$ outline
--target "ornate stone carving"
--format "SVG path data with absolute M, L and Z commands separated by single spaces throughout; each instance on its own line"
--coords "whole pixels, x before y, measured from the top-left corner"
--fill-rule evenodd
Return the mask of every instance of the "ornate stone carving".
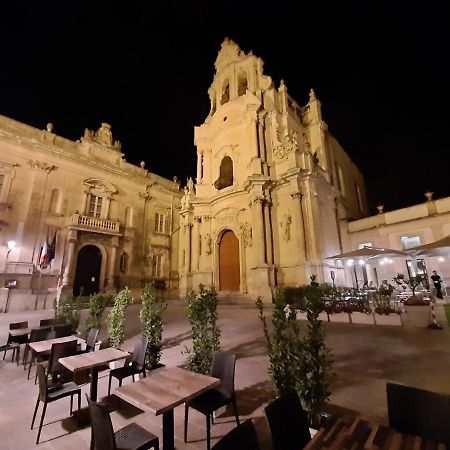
M 246 56 L 245 54 L 239 47 L 236 43 L 227 37 L 226 37 L 222 43 L 221 48 L 216 59 L 215 64 L 216 71 L 223 69 L 227 65 L 232 62 L 238 61 Z
M 309 101 L 311 102 L 316 100 L 317 99 L 315 93 L 313 89 L 311 87 L 309 94 Z
M 305 151 L 310 151 L 311 145 L 308 139 L 308 137 L 306 133 L 304 131 L 302 134 L 303 142 L 303 144 Z
M 49 174 L 52 170 L 56 169 L 56 166 L 47 164 L 46 162 L 42 162 L 35 160 L 36 161 L 30 160 L 28 160 L 28 163 L 31 168 L 38 169 L 45 171 Z
M 241 231 L 243 243 L 245 247 L 251 247 L 252 245 L 252 229 L 249 223 L 247 222 L 240 224 L 240 226 Z
M 301 200 L 303 196 L 302 192 L 298 191 L 290 194 L 292 199 L 297 200 L 295 199 L 299 199 Z
M 260 195 L 256 195 L 250 200 L 249 205 L 249 206 L 251 209 L 254 205 L 259 203 L 263 205 L 265 204 L 267 200 L 263 194 L 258 194 Z
M 290 130 L 287 135 L 281 143 L 274 148 L 274 157 L 281 160 L 285 158 L 289 153 L 298 150 L 297 134 L 294 130 Z
M 86 128 L 84 132 L 84 136 L 81 138 L 82 142 L 90 142 L 98 144 L 105 147 L 119 151 L 121 150 L 121 144 L 119 140 L 114 141 L 111 130 L 111 125 L 107 123 L 101 123 L 100 128 L 96 131 L 90 130 Z
M 287 242 L 289 241 L 291 237 L 290 232 L 290 228 L 292 221 L 291 215 L 289 214 L 284 214 L 284 215 L 280 223 L 280 227 L 282 228 L 283 232 L 283 239 Z
M 210 235 L 209 233 L 205 235 L 205 254 L 211 254 L 211 242 L 212 240 Z
M 202 217 L 200 216 L 194 216 L 194 222 L 201 223 L 202 221 Z

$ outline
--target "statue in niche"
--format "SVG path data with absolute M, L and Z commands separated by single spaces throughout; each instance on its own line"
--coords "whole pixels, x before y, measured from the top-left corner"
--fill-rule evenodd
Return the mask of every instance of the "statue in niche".
M 246 222 L 240 225 L 240 227 L 242 232 L 242 236 L 243 242 L 245 247 L 251 247 L 252 245 L 252 229 L 249 223 L 247 222 Z
M 188 192 L 189 194 L 194 193 L 195 193 L 194 189 L 194 185 L 192 177 L 189 177 L 187 181 L 187 186 Z
M 228 156 L 226 156 L 222 159 L 219 171 L 219 178 L 215 181 L 214 185 L 217 190 L 220 190 L 229 186 L 233 186 L 233 160 Z
M 280 224 L 280 225 L 283 230 L 283 238 L 287 243 L 290 239 L 290 228 L 292 221 L 291 215 L 285 214 Z
M 210 254 L 211 252 L 211 237 L 209 233 L 205 235 L 205 252 L 206 254 Z
M 107 147 L 112 147 L 113 141 L 112 136 L 111 127 L 109 124 L 105 123 L 101 123 L 101 127 L 95 132 L 95 140 L 100 144 Z

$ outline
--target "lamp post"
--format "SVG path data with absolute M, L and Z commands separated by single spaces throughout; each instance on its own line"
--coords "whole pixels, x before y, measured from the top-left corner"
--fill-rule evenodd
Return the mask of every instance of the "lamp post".
M 9 249 L 6 256 L 6 263 L 5 268 L 6 268 L 8 260 L 9 254 L 16 246 L 16 242 L 13 240 L 9 240 L 7 243 L 8 249 Z

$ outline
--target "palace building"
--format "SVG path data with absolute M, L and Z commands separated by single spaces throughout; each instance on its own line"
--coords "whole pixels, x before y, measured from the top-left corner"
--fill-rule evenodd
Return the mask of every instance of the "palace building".
M 344 271 L 331 265 L 324 257 L 343 251 L 348 221 L 368 216 L 363 176 L 330 132 L 322 118 L 320 101 L 311 89 L 308 103 L 302 106 L 291 97 L 283 80 L 278 87 L 263 71 L 263 61 L 251 53 L 245 53 L 231 40 L 225 38 L 215 63 L 216 74 L 208 91 L 212 107 L 203 124 L 195 128 L 195 144 L 197 148 L 197 175 L 182 190 L 178 183 L 149 172 L 142 162 L 140 168 L 126 162 L 121 144 L 113 139 L 110 125 L 103 122 L 96 132 L 87 129 L 79 140 L 74 142 L 55 134 L 51 123 L 42 131 L 0 115 L 0 272 L 0 308 L 11 310 L 50 307 L 54 297 L 116 291 L 122 287 L 141 288 L 146 281 L 157 281 L 167 298 L 182 297 L 201 283 L 215 286 L 222 296 L 254 298 L 259 295 L 270 302 L 272 288 L 308 283 L 311 275 L 316 274 L 321 281 L 329 281 L 333 269 L 338 281 L 344 282 Z

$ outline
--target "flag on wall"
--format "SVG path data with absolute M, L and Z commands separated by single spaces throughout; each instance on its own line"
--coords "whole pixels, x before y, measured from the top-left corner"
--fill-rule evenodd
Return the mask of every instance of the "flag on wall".
M 51 243 L 49 245 L 46 239 L 42 248 L 39 266 L 40 266 L 41 269 L 46 269 L 51 263 L 55 256 L 56 238 L 56 232 L 55 232 Z

